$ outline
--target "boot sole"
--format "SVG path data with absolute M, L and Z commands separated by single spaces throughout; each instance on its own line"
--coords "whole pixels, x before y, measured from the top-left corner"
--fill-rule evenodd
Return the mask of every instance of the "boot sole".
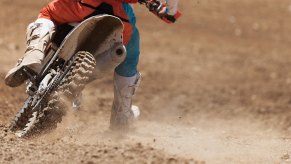
M 12 73 L 8 76 L 6 76 L 5 80 L 5 84 L 11 87 L 16 87 L 21 85 L 22 84 L 29 78 L 23 70 L 24 67 L 23 66 L 19 68 L 13 73 Z

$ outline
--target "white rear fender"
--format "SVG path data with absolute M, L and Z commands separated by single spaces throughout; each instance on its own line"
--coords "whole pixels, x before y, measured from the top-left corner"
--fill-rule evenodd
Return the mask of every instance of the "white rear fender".
M 87 51 L 94 55 L 95 58 L 101 54 L 105 52 L 113 51 L 111 49 L 119 46 L 123 47 L 122 31 L 123 33 L 123 25 L 122 21 L 118 18 L 113 16 L 107 15 L 100 15 L 98 16 L 94 16 L 89 18 L 78 25 L 69 33 L 62 43 L 60 47 L 57 52 L 60 57 L 66 60 L 70 59 L 72 55 L 79 51 Z

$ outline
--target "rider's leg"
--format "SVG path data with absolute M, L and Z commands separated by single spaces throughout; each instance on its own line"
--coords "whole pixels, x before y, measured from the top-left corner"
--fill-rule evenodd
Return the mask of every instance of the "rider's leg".
M 130 122 L 139 116 L 139 112 L 138 108 L 132 105 L 132 98 L 134 94 L 136 89 L 139 85 L 140 79 L 140 74 L 137 70 L 137 66 L 139 58 L 139 36 L 138 29 L 134 28 L 132 36 L 129 42 L 126 46 L 127 51 L 127 55 L 125 61 L 118 66 L 115 70 L 114 77 L 114 98 L 112 108 L 111 117 L 110 121 L 112 129 L 122 129 L 127 128 Z
M 45 56 L 44 52 L 53 35 L 55 31 L 55 26 L 53 22 L 47 19 L 39 18 L 34 22 L 29 25 L 27 29 L 27 48 L 26 50 L 23 58 L 18 60 L 18 62 L 15 67 L 10 70 L 7 74 L 5 78 L 5 82 L 8 86 L 15 87 L 20 85 L 29 78 L 26 75 L 23 71 L 23 67 L 25 66 L 29 68 L 36 73 L 37 73 L 41 70 L 42 62 Z

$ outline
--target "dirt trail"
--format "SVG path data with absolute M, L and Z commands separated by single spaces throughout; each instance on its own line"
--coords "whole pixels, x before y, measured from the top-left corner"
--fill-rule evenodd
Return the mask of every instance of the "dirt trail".
M 125 135 L 120 135 L 112 133 L 108 130 L 108 118 L 103 115 L 109 116 L 109 111 L 97 112 L 84 106 L 82 110 L 76 113 L 74 112 L 70 113 L 60 125 L 57 130 L 46 136 L 40 138 L 53 141 L 61 140 L 67 143 L 71 143 L 79 145 L 89 145 L 96 144 L 101 142 L 107 144 L 127 145 L 131 145 L 134 143 L 148 146 L 158 150 L 162 150 L 168 154 L 174 154 L 177 156 L 188 159 L 201 159 L 195 162 L 218 163 L 270 163 L 291 162 L 289 156 L 291 148 L 291 144 L 290 137 L 277 129 L 273 129 L 262 124 L 261 120 L 250 120 L 246 118 L 235 118 L 228 120 L 223 120 L 220 118 L 213 118 L 210 120 L 202 114 L 192 120 L 186 124 L 178 121 L 170 122 L 150 121 L 146 119 L 142 119 L 137 122 L 134 129 L 129 133 Z
M 291 38 L 289 34 L 291 30 L 291 24 L 288 19 L 291 15 L 291 3 L 287 0 L 255 0 L 244 1 L 222 0 L 216 2 L 207 0 L 181 1 L 180 7 L 184 14 L 181 20 L 175 26 L 168 26 L 154 17 L 143 8 L 136 7 L 141 38 L 141 45 L 140 68 L 142 75 L 142 82 L 134 101 L 142 109 L 142 114 L 134 129 L 126 135 L 121 136 L 108 131 L 110 111 L 113 95 L 111 74 L 89 85 L 85 90 L 83 108 L 78 112 L 69 112 L 57 129 L 47 134 L 28 139 L 18 139 L 7 130 L 7 125 L 26 97 L 23 86 L 15 89 L 4 86 L 3 79 L 0 83 L 0 163 L 160 163 L 291 163 L 291 99 L 290 95 L 291 87 L 291 63 L 290 52 Z M 16 61 L 24 51 L 25 33 L 26 26 L 34 20 L 41 6 L 49 1 L 35 1 L 1 0 L 0 5 L 0 18 L 2 22 L 0 28 L 1 80 L 6 72 Z

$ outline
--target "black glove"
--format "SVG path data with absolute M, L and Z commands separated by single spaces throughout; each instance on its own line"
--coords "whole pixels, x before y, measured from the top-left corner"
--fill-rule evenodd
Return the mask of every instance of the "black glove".
M 171 15 L 167 14 L 167 10 L 166 6 L 163 6 L 159 11 L 158 13 L 159 17 L 164 18 L 165 18 L 169 21 L 173 23 L 177 20 L 176 19 L 174 15 Z

